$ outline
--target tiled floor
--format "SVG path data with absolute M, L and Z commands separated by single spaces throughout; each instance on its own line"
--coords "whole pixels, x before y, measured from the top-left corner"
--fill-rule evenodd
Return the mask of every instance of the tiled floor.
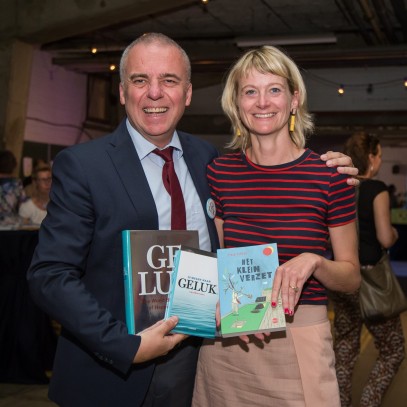
M 0 407 L 51 407 L 56 405 L 48 400 L 47 393 L 47 385 L 30 385 L 8 384 L 0 383 Z
M 47 395 L 47 386 L 43 385 L 24 385 L 0 383 L 0 407 L 51 407 L 56 405 L 48 400 Z M 362 348 L 361 355 L 357 363 L 354 375 L 354 400 L 358 400 L 360 396 L 363 383 L 365 382 L 369 369 L 372 365 L 377 354 L 372 339 L 366 331 L 362 335 Z M 407 404 L 407 358 L 403 362 L 385 397 L 382 407 L 405 407 Z M 407 311 L 402 315 L 403 329 L 407 339 Z

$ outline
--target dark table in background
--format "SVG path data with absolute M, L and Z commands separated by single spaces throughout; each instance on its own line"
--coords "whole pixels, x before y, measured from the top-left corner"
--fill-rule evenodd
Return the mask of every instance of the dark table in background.
M 391 217 L 392 225 L 398 230 L 399 237 L 395 244 L 391 247 L 389 251 L 390 259 L 392 263 L 393 269 L 407 297 L 407 209 L 403 208 L 391 209 Z
M 397 229 L 399 236 L 399 237 L 395 244 L 391 247 L 389 251 L 390 253 L 390 257 L 392 260 L 407 261 L 407 224 L 405 225 L 397 224 L 392 225 Z
M 56 346 L 57 336 L 51 325 L 50 318 L 35 305 L 30 296 L 26 279 L 26 273 L 31 261 L 33 253 L 38 241 L 38 230 L 11 230 L 9 231 L 0 231 L 0 382 L 27 383 L 48 383 L 46 371 L 51 370 Z
M 399 237 L 395 244 L 390 248 L 390 257 L 392 260 L 403 261 L 407 261 L 407 209 L 401 208 L 392 209 L 391 214 L 391 218 L 393 226 L 398 230 Z

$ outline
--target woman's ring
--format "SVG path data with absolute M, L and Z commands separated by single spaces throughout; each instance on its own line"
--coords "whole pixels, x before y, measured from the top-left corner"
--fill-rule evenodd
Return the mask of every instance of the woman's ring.
M 295 291 L 296 293 L 300 290 L 299 289 L 298 287 L 293 285 L 289 285 L 289 287 Z

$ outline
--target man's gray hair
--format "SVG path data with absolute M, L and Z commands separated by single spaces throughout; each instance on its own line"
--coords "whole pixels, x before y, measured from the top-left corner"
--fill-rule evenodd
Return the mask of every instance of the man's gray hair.
M 152 32 L 150 33 L 146 33 L 139 37 L 127 46 L 123 53 L 121 57 L 120 64 L 120 80 L 123 85 L 126 78 L 125 77 L 125 68 L 127 61 L 128 55 L 133 47 L 140 43 L 148 44 L 157 43 L 172 46 L 178 49 L 183 59 L 184 59 L 188 82 L 192 81 L 191 80 L 191 64 L 188 56 L 183 48 L 176 42 L 167 36 L 161 33 L 156 33 Z

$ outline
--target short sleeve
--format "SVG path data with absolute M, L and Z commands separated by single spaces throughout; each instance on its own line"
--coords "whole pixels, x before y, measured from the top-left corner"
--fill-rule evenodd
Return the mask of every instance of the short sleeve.
M 355 187 L 347 185 L 347 180 L 348 176 L 344 174 L 339 174 L 335 168 L 332 174 L 328 197 L 328 204 L 327 223 L 328 227 L 335 227 L 350 223 L 356 220 Z

